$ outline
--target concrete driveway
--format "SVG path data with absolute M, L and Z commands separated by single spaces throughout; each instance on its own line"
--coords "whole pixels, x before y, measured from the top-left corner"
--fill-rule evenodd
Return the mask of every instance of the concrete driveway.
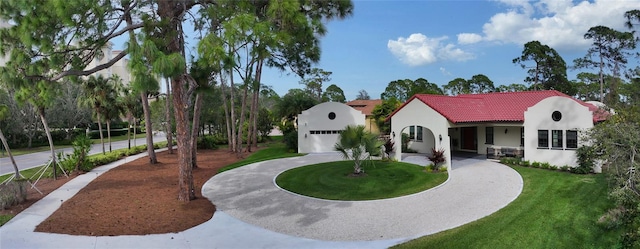
M 223 248 L 385 248 L 411 239 L 445 230 L 465 224 L 489 215 L 507 205 L 522 192 L 522 179 L 518 173 L 509 167 L 497 163 L 475 159 L 455 159 L 449 180 L 438 187 L 413 195 L 391 199 L 371 201 L 326 201 L 296 195 L 280 189 L 273 182 L 274 177 L 282 171 L 303 165 L 343 159 L 336 154 L 315 154 L 294 158 L 281 159 L 252 164 L 216 175 L 203 185 L 203 194 L 212 200 L 218 208 L 212 219 L 191 229 L 177 233 L 131 236 L 79 236 L 33 232 L 36 226 L 58 209 L 64 201 L 70 198 L 95 178 L 110 169 L 144 155 L 140 154 L 95 169 L 91 172 L 75 178 L 24 211 L 0 228 L 0 248 Z

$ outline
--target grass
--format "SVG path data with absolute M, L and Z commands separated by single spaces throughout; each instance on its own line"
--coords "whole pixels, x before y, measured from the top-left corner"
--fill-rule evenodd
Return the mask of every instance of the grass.
M 38 176 L 33 176 L 44 166 L 40 166 L 38 167 L 32 168 L 20 171 L 20 172 L 23 177 L 28 179 L 33 177 L 34 181 Z M 9 178 L 13 176 L 13 172 L 8 174 L 2 175 L 0 177 L 0 182 L 2 182 Z M 53 174 L 52 169 L 53 168 L 49 167 L 44 174 L 43 177 L 51 177 Z
M 12 156 L 18 156 L 33 153 L 45 151 L 49 151 L 50 147 L 47 145 L 45 146 L 41 146 L 29 148 L 11 148 Z M 127 135 L 120 136 L 112 136 L 112 142 L 122 141 L 127 140 Z M 55 145 L 56 149 L 68 148 L 72 145 Z M 4 149 L 0 152 L 0 158 L 8 157 L 8 155 Z M 143 138 L 147 135 L 143 133 L 144 134 L 137 134 L 135 138 Z M 92 139 L 93 144 L 99 144 L 101 139 Z M 108 148 L 108 140 L 106 136 L 104 139 L 106 148 Z
M 33 177 L 34 181 L 38 176 L 33 176 L 41 169 L 44 165 L 36 167 L 20 171 L 23 177 L 28 179 Z M 128 151 L 128 148 L 123 148 L 121 149 L 113 150 L 112 152 L 108 152 L 104 155 L 101 153 L 94 154 L 87 157 L 89 159 L 100 157 L 105 157 L 105 155 L 118 154 L 124 155 L 125 152 Z M 48 167 L 43 175 L 44 176 L 49 178 L 53 176 L 53 167 Z M 13 173 L 8 173 L 0 176 L 0 182 L 2 182 L 13 175 Z M 161 148 L 166 147 L 167 142 L 158 142 L 153 145 Z M 146 153 L 146 149 L 140 149 L 140 153 Z M 62 171 L 61 173 L 58 167 L 57 170 L 58 175 L 62 175 Z M 146 145 L 138 145 L 138 147 L 143 147 Z M 132 149 L 134 148 L 132 145 Z
M 304 154 L 289 152 L 283 143 L 281 143 L 279 138 L 275 138 L 272 142 L 264 144 L 268 146 L 268 147 L 255 152 L 246 158 L 242 160 L 224 167 L 220 169 L 219 173 L 236 168 L 250 164 L 258 162 L 276 159 L 281 158 L 294 157 L 303 155 Z
M 489 248 L 493 249 L 506 248 L 611 248 L 615 247 L 621 232 L 617 230 L 608 230 L 596 224 L 598 219 L 611 205 L 607 197 L 607 185 L 605 174 L 589 175 L 579 175 L 545 170 L 520 167 L 514 167 L 522 175 L 524 182 L 524 188 L 522 194 L 513 202 L 496 213 L 472 223 L 433 235 L 427 236 L 399 245 L 393 248 Z
M 14 217 L 14 215 L 0 215 L 0 227 L 2 226 Z
M 353 161 L 339 161 L 326 163 L 310 165 L 285 171 L 276 178 L 276 183 L 283 188 L 296 193 L 317 198 L 336 200 L 369 200 L 391 198 L 420 192 L 436 186 L 447 180 L 447 173 L 431 173 L 425 172 L 423 167 L 401 162 L 389 162 L 375 161 L 375 166 L 366 167 L 366 176 L 358 177 L 349 176 L 353 171 Z

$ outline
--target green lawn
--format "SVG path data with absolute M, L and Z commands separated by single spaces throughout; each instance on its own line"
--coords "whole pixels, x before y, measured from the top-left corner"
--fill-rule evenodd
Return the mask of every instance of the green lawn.
M 12 155 L 15 156 L 23 155 L 33 153 L 45 151 L 49 151 L 49 145 L 45 146 L 41 146 L 30 148 L 11 148 Z M 121 141 L 127 140 L 127 135 L 120 136 L 112 136 L 112 142 Z M 8 157 L 7 151 L 2 150 L 0 153 L 0 158 Z M 55 145 L 56 149 L 68 148 L 72 145 Z M 100 139 L 92 139 L 93 144 L 100 144 Z M 143 138 L 147 135 L 143 134 L 137 134 L 135 138 Z M 108 148 L 108 141 L 107 137 L 104 138 L 105 144 L 105 148 L 109 149 Z M 132 144 L 133 146 L 133 141 Z
M 299 194 L 325 199 L 338 200 L 370 200 L 396 197 L 420 192 L 436 186 L 447 180 L 447 172 L 435 173 L 425 172 L 423 167 L 411 164 L 399 162 L 389 162 L 375 161 L 375 166 L 366 166 L 366 177 L 353 177 L 348 175 L 353 172 L 353 161 L 339 161 L 305 166 L 285 171 L 276 178 L 276 183 L 283 188 Z
M 14 215 L 0 215 L 0 227 L 2 226 L 14 217 Z
M 614 248 L 621 231 L 609 231 L 597 225 L 596 221 L 611 205 L 607 197 L 607 186 L 605 175 L 579 175 L 532 168 L 514 167 L 524 178 L 524 188 L 522 194 L 513 202 L 501 210 L 485 218 L 469 224 L 433 235 L 423 237 L 395 247 L 396 248 L 488 248 L 492 249 L 505 248 Z
M 250 155 L 246 158 L 242 160 L 232 164 L 220 169 L 219 173 L 236 168 L 250 164 L 258 162 L 276 159 L 281 158 L 294 157 L 304 155 L 302 154 L 289 152 L 285 146 L 281 141 L 281 136 L 279 137 L 275 137 L 273 141 L 263 144 L 269 147 L 260 150 Z

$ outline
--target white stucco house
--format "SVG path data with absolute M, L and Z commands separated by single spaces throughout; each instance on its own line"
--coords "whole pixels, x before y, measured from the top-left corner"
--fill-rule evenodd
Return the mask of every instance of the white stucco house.
M 430 153 L 432 148 L 444 148 L 447 160 L 446 166 L 450 167 L 452 153 L 461 152 L 487 155 L 487 157 L 516 156 L 532 162 L 545 162 L 557 166 L 577 166 L 576 149 L 583 144 L 580 134 L 593 127 L 595 123 L 605 120 L 609 114 L 592 104 L 581 101 L 555 90 L 475 94 L 467 94 L 452 96 L 421 94 L 415 95 L 389 116 L 391 123 L 392 136 L 396 145 L 395 159 L 401 160 L 401 133 L 409 133 L 409 148 L 420 153 Z
M 300 113 L 297 118 L 298 126 L 298 153 L 310 153 L 331 152 L 335 151 L 334 147 L 338 140 L 340 132 L 348 125 L 365 125 L 365 115 L 361 112 L 345 104 L 336 102 L 324 102 Z

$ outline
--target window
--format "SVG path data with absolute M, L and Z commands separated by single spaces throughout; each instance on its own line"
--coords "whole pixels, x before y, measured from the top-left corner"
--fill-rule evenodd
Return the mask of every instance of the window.
M 562 118 L 562 113 L 558 111 L 554 111 L 552 114 L 552 120 L 556 121 L 557 122 L 561 120 Z
M 578 138 L 577 131 L 573 130 L 567 130 L 566 133 L 566 148 L 572 149 L 576 149 L 578 146 Z
M 334 120 L 336 118 L 336 114 L 334 112 L 330 112 L 328 115 L 328 117 L 330 120 Z
M 410 131 L 409 138 L 412 140 L 416 139 L 415 138 L 415 126 L 410 126 Z
M 561 130 L 553 130 L 552 133 L 552 147 L 555 148 L 563 148 L 563 131 Z
M 524 127 L 521 127 L 520 130 L 521 136 L 520 145 L 523 146 L 524 146 Z
M 485 131 L 486 139 L 485 144 L 494 144 L 494 128 L 492 127 L 485 127 Z
M 421 126 L 418 126 L 416 127 L 417 131 L 417 135 L 416 140 L 418 141 L 422 141 L 423 139 L 423 130 Z
M 548 130 L 538 130 L 538 147 L 541 148 L 547 148 L 549 147 L 549 143 Z

